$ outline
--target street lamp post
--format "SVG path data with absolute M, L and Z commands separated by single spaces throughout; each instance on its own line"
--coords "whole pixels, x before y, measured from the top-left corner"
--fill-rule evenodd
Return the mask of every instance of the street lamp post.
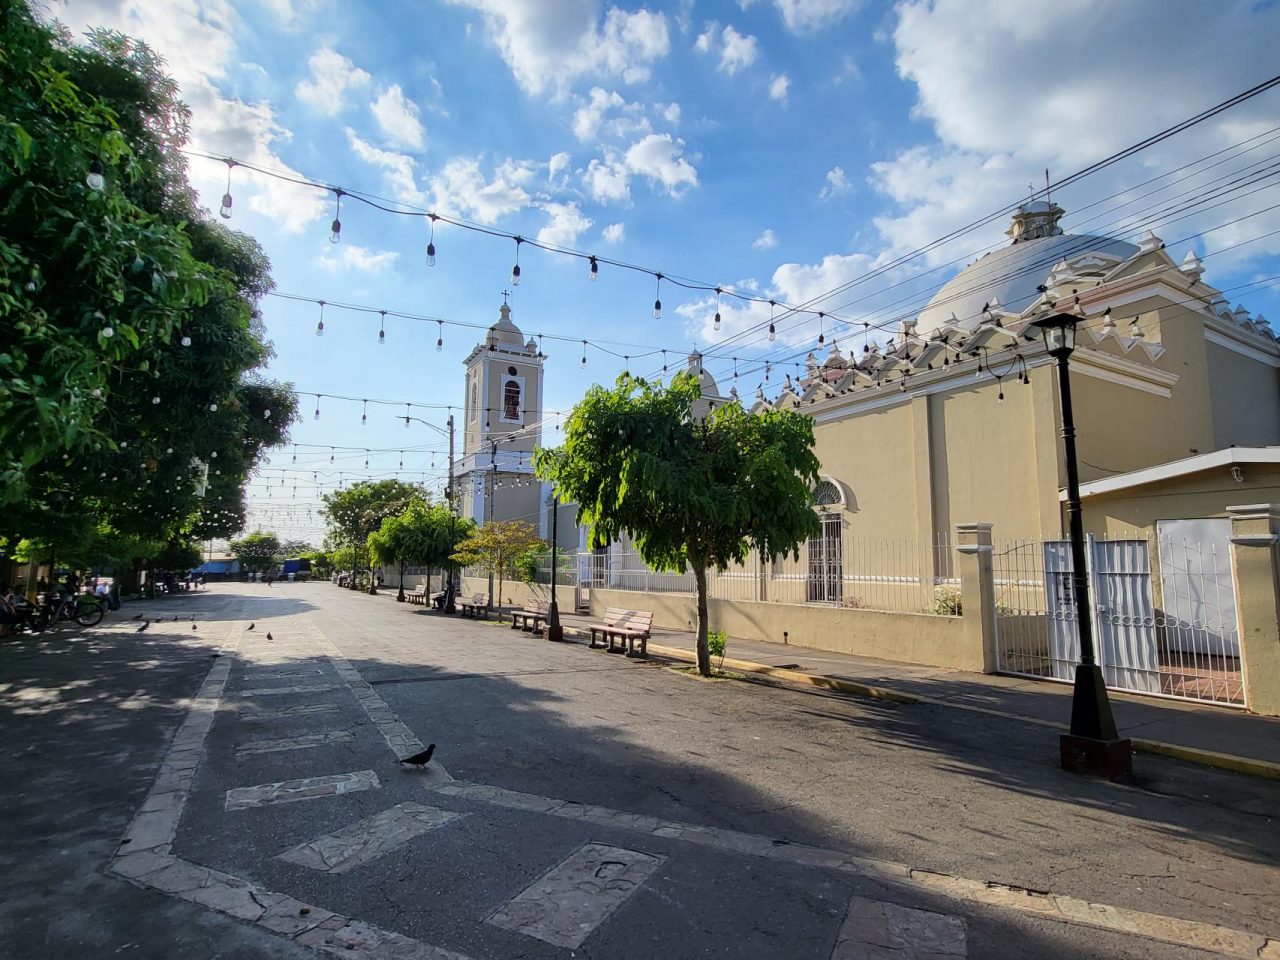
M 559 617 L 557 598 L 558 560 L 558 517 L 559 507 L 558 494 L 552 493 L 552 525 L 551 576 L 551 594 L 548 614 L 547 639 L 551 641 L 563 641 L 563 630 Z
M 411 421 L 425 425 L 447 437 L 449 442 L 448 455 L 448 482 L 445 489 L 445 495 L 450 511 L 450 537 L 449 541 L 451 550 L 455 542 L 456 506 L 454 476 L 454 464 L 455 422 L 451 411 L 447 421 L 447 428 L 442 428 L 423 419 L 407 415 L 400 417 L 408 428 Z M 444 596 L 443 613 L 452 614 L 456 613 L 454 590 L 455 572 L 446 563 L 442 568 L 442 588 Z
M 1118 736 L 1102 672 L 1095 655 L 1079 485 L 1077 456 L 1069 371 L 1069 357 L 1075 348 L 1076 330 L 1080 317 L 1074 313 L 1061 313 L 1054 311 L 1034 320 L 1031 325 L 1040 330 L 1048 353 L 1056 359 L 1067 484 L 1066 512 L 1072 559 L 1072 588 L 1080 645 L 1080 659 L 1075 672 L 1070 732 L 1060 736 L 1060 758 L 1062 767 L 1070 771 L 1101 774 L 1112 780 L 1129 777 L 1132 772 L 1132 748 L 1130 740 Z

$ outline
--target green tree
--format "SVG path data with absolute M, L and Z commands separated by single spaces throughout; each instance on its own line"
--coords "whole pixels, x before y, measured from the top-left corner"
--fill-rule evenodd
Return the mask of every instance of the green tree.
M 400 572 L 399 601 L 404 599 L 403 577 L 405 565 L 448 566 L 461 541 L 469 536 L 475 525 L 470 521 L 461 521 L 454 517 L 446 504 L 432 505 L 422 498 L 414 497 L 400 513 L 383 519 L 380 528 L 368 537 L 368 547 L 378 563 L 387 565 L 398 564 Z
M 612 388 L 593 386 L 567 419 L 562 448 L 538 451 L 534 458 L 538 477 L 552 483 L 561 497 L 579 504 L 579 517 L 590 526 L 593 548 L 627 535 L 645 561 L 654 569 L 681 572 L 690 568 L 695 576 L 698 609 L 697 656 L 699 673 L 710 676 L 707 610 L 707 571 L 744 562 L 752 548 L 769 557 L 799 553 L 799 544 L 819 532 L 811 495 L 820 464 L 812 451 L 813 434 L 811 418 L 791 411 L 769 411 L 757 416 L 747 413 L 736 403 L 726 403 L 698 419 L 693 412 L 702 395 L 696 377 L 681 372 L 666 389 L 623 373 Z
M 280 545 L 279 541 L 275 534 L 261 531 L 256 531 L 242 538 L 231 541 L 229 545 L 230 552 L 234 554 L 244 569 L 250 572 L 260 572 L 271 568 L 277 561 Z
M 176 538 L 171 540 L 155 555 L 154 565 L 159 569 L 175 572 L 183 572 L 199 566 L 202 560 L 202 553 L 200 547 L 188 540 Z
M 0 0 L 0 291 L 0 319 L 7 333 L 0 355 L 0 538 L 10 545 L 29 537 L 67 555 L 95 549 L 96 528 L 104 524 L 113 535 L 161 545 L 174 536 L 225 537 L 244 527 L 244 480 L 268 448 L 285 441 L 297 403 L 288 387 L 252 376 L 271 356 L 255 303 L 271 286 L 269 263 L 254 240 L 229 230 L 197 208 L 182 154 L 189 116 L 161 62 L 145 45 L 116 34 L 95 31 L 82 46 L 35 21 L 24 4 Z
M 415 498 L 426 499 L 427 493 L 421 486 L 392 479 L 375 481 L 360 481 L 346 489 L 323 495 L 325 514 L 331 540 L 350 544 L 354 549 L 352 570 L 363 569 L 369 536 L 380 528 L 383 520 L 399 513 Z
M 475 530 L 460 543 L 453 559 L 462 566 L 476 566 L 499 578 L 496 595 L 497 607 L 501 608 L 502 584 L 511 573 L 514 560 L 542 542 L 531 524 L 523 521 L 502 521 L 492 520 Z M 491 593 L 488 604 L 491 609 L 495 606 L 495 596 Z

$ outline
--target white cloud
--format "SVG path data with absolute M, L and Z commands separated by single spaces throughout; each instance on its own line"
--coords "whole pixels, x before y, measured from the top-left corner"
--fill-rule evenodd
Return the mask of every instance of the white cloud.
M 644 176 L 662 185 L 671 196 L 680 196 L 686 188 L 698 186 L 697 170 L 683 157 L 683 141 L 674 139 L 670 134 L 650 134 L 631 146 L 625 156 L 626 167 L 633 173 Z
M 439 212 L 449 213 L 475 220 L 483 224 L 492 224 L 500 218 L 531 206 L 531 198 L 524 188 L 535 176 L 533 164 L 527 161 L 506 160 L 496 168 L 491 179 L 484 177 L 478 158 L 457 157 L 450 160 L 432 181 L 431 186 L 435 209 Z
M 602 232 L 602 236 L 605 242 L 612 244 L 617 244 L 622 243 L 625 239 L 625 224 L 620 222 L 607 225 Z
M 588 97 L 575 112 L 571 128 L 578 140 L 593 141 L 603 137 L 622 138 L 648 132 L 650 128 L 649 122 L 643 114 L 643 108 L 640 104 L 629 103 L 615 91 L 606 91 L 598 86 L 590 91 Z
M 790 78 L 786 73 L 776 75 L 771 79 L 768 91 L 769 97 L 776 101 L 784 103 L 787 101 L 790 82 Z
M 382 133 L 395 145 L 421 151 L 424 145 L 425 131 L 420 120 L 420 110 L 414 102 L 406 98 L 399 84 L 393 84 L 381 91 L 369 107 Z
M 937 139 L 912 146 L 873 167 L 871 181 L 895 206 L 875 222 L 889 247 L 906 251 L 1028 194 L 1027 181 L 1040 185 L 1046 166 L 1056 179 L 1256 83 L 1254 64 L 1266 58 L 1280 24 L 1280 7 L 1238 5 L 1220 17 L 1166 17 L 1162 0 L 1136 0 L 1117 6 L 1094 0 L 1071 5 L 1010 4 L 999 0 L 906 0 L 898 5 L 892 35 L 898 72 L 916 87 L 915 117 L 931 125 Z M 1144 152 L 1131 163 L 1118 164 L 1053 197 L 1068 210 L 1063 227 L 1073 231 L 1072 211 L 1124 189 L 1129 184 L 1231 144 L 1230 124 L 1245 124 L 1266 117 L 1268 106 L 1259 98 Z M 936 264 L 977 249 L 985 242 L 1003 243 L 1003 222 L 963 241 L 963 250 L 938 248 L 930 257 Z M 1188 71 L 1169 50 L 1231 50 L 1231 56 L 1216 58 L 1213 72 Z M 1173 226 L 1168 240 L 1240 214 L 1231 204 Z M 1091 64 L 1087 71 L 1044 70 L 1046 62 Z M 1257 218 L 1247 225 L 1254 235 L 1279 226 Z M 1277 249 L 1263 241 L 1250 247 L 1257 256 Z M 1114 220 L 1092 224 L 1091 229 L 1115 233 Z M 1224 234 L 1213 234 L 1208 244 L 1221 244 Z
M 648 80 L 653 64 L 669 52 L 669 36 L 665 14 L 642 10 L 630 12 L 609 6 L 601 23 L 596 0 L 565 0 L 551 5 L 542 0 L 451 0 L 483 13 L 487 34 L 512 71 L 517 82 L 527 93 L 564 95 L 581 77 L 616 77 L 629 84 Z
M 393 265 L 400 255 L 395 251 L 376 251 L 353 244 L 342 243 L 324 251 L 318 260 L 320 267 L 333 272 L 351 270 L 372 273 L 383 273 Z
M 106 27 L 139 37 L 166 60 L 166 69 L 180 85 L 182 99 L 192 110 L 190 141 L 193 148 L 302 177 L 275 152 L 276 145 L 288 141 L 293 134 L 282 124 L 268 102 L 251 103 L 222 94 L 217 84 L 237 62 L 234 32 L 239 18 L 227 0 L 171 0 L 163 6 L 138 0 L 82 0 L 72 8 L 57 8 L 57 16 L 78 36 L 92 27 Z M 237 213 L 246 206 L 286 232 L 297 232 L 326 216 L 328 198 L 318 191 L 238 168 L 232 178 Z M 219 162 L 192 162 L 191 182 L 202 198 L 212 198 L 214 207 L 226 185 L 226 167 Z
M 345 93 L 367 85 L 371 79 L 368 73 L 331 47 L 323 47 L 312 54 L 308 61 L 311 77 L 301 81 L 295 86 L 295 95 L 320 113 L 329 116 L 336 116 L 345 106 Z
M 592 199 L 601 204 L 623 201 L 630 199 L 629 178 L 630 174 L 625 163 L 609 151 L 603 159 L 593 158 L 583 174 L 584 185 Z
M 821 200 L 826 200 L 849 193 L 852 189 L 852 185 L 848 183 L 845 172 L 842 167 L 837 165 L 827 172 L 825 176 L 825 184 L 818 195 Z
M 554 202 L 546 202 L 540 205 L 549 215 L 548 223 L 539 230 L 536 238 L 539 242 L 564 247 L 572 247 L 581 235 L 593 225 L 593 221 L 582 214 L 577 202 L 562 203 Z
M 548 164 L 548 181 L 554 181 L 557 176 L 562 172 L 567 169 L 571 159 L 570 154 L 566 152 L 559 152 L 550 157 Z
M 708 21 L 695 41 L 694 48 L 697 52 L 705 54 L 719 53 L 717 70 L 731 76 L 754 63 L 758 55 L 758 45 L 756 37 L 739 33 L 731 24 L 723 27 L 716 21 Z
M 787 29 L 793 33 L 801 34 L 813 32 L 845 17 L 861 6 L 862 0 L 773 0 Z
M 654 106 L 659 110 L 660 114 L 667 123 L 674 125 L 679 124 L 681 117 L 681 105 L 676 102 L 672 102 L 665 105 L 657 104 Z
M 740 34 L 729 24 L 724 29 L 721 36 L 722 44 L 718 70 L 731 76 L 740 70 L 751 65 L 756 59 L 758 54 L 757 41 L 754 36 Z
M 410 205 L 422 205 L 426 200 L 426 196 L 418 186 L 415 173 L 416 162 L 413 158 L 407 155 L 381 149 L 360 138 L 349 126 L 345 131 L 350 146 L 357 157 L 365 162 L 382 169 L 384 173 L 384 181 L 396 199 Z
M 759 250 L 768 250 L 777 246 L 777 239 L 772 229 L 765 229 L 760 235 L 752 244 L 753 248 Z

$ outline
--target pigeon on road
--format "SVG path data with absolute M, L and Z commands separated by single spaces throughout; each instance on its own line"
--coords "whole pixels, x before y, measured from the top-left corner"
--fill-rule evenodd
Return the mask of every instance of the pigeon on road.
M 270 631 L 266 634 L 266 638 L 268 641 L 272 641 L 274 639 Z
M 435 748 L 435 744 L 430 744 L 425 750 L 411 756 L 400 759 L 398 763 L 419 767 L 423 767 L 429 763 L 433 754 Z
M 150 624 L 150 621 L 145 621 L 138 627 L 136 632 L 141 632 L 146 631 Z
M 246 629 L 249 631 L 251 631 L 255 629 L 256 623 L 251 623 Z
M 198 629 L 197 625 L 193 623 L 191 627 L 192 630 L 195 631 Z

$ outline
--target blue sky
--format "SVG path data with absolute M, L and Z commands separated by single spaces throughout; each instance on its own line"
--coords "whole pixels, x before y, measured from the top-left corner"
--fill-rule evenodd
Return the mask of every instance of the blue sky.
M 1155 0 L 1061 4 L 1004 0 L 772 0 L 658 3 L 531 0 L 70 0 L 53 12 L 75 30 L 103 24 L 143 38 L 165 56 L 192 109 L 192 148 L 396 200 L 514 233 L 791 303 L 813 297 L 1024 196 L 1048 166 L 1055 179 L 1265 79 L 1280 32 L 1276 5 Z M 255 235 L 268 251 L 280 293 L 479 323 L 492 323 L 510 281 L 514 244 L 452 228 L 436 231 L 437 265 L 425 265 L 425 224 L 344 204 L 341 244 L 326 242 L 334 198 L 237 169 L 232 175 L 233 226 Z M 734 357 L 782 360 L 816 343 L 818 320 L 792 327 L 773 345 L 750 335 L 725 348 L 716 341 L 768 318 L 768 306 L 724 306 L 724 330 L 711 330 L 709 301 L 665 286 L 661 321 L 651 317 L 654 280 L 606 267 L 593 285 L 582 262 L 524 249 L 512 310 L 523 331 L 605 342 L 619 354 L 667 348 L 673 365 L 695 345 L 719 357 L 708 364 L 728 391 Z M 1145 223 L 1158 201 L 1278 152 L 1265 135 L 1280 115 L 1271 93 L 1053 197 L 1070 212 L 1198 158 L 1256 136 L 1253 152 L 1126 208 L 1106 203 L 1090 231 L 1121 235 L 1151 224 L 1181 258 L 1178 238 L 1255 213 L 1193 241 L 1206 260 L 1206 279 L 1223 288 L 1278 274 L 1280 216 L 1256 212 L 1277 201 L 1275 185 L 1167 226 Z M 389 319 L 386 346 L 377 345 L 378 318 L 328 310 L 323 338 L 314 337 L 317 307 L 269 298 L 262 307 L 277 354 L 269 372 L 305 391 L 436 404 L 461 404 L 462 359 L 479 332 L 445 327 L 443 352 L 435 352 L 436 325 Z M 897 268 L 825 307 L 850 319 L 883 319 L 925 301 L 965 258 L 1005 242 L 999 222 Z M 440 438 L 418 425 L 406 431 L 391 408 L 370 407 L 369 426 L 360 427 L 361 405 L 322 400 L 318 422 L 306 397 L 298 444 L 401 450 L 407 469 L 428 470 Z M 328 453 L 301 446 L 272 457 L 281 473 L 265 472 L 252 491 L 258 518 L 291 533 L 311 526 L 312 468 L 332 487 Z M 547 341 L 547 407 L 567 410 L 592 381 L 611 381 L 624 362 L 593 348 L 583 371 L 580 345 Z M 227 178 L 222 163 L 193 158 L 191 177 L 214 208 Z M 1268 287 L 1244 295 L 1246 306 L 1280 319 L 1280 300 Z M 363 475 L 364 452 L 335 451 L 334 468 Z M 370 453 L 370 474 L 395 473 L 400 455 Z M 750 399 L 762 377 L 754 372 L 737 386 Z M 660 356 L 630 366 L 650 374 L 661 366 Z M 443 424 L 445 412 L 415 413 Z

